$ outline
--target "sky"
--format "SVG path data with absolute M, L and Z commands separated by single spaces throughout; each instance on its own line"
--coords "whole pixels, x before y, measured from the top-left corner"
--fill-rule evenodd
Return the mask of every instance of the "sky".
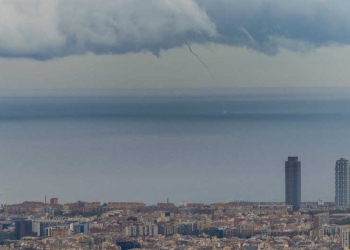
M 0 88 L 6 89 L 148 89 L 254 87 L 317 87 L 348 86 L 349 73 L 346 60 L 350 54 L 350 23 L 349 2 L 342 0 L 316 0 L 284 2 L 273 0 L 175 0 L 104 0 L 100 1 L 86 0 L 12 0 L 0 0 L 0 73 L 2 77 Z

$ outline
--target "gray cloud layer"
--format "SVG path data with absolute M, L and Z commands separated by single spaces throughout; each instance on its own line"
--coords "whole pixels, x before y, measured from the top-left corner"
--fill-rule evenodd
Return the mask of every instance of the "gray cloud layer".
M 98 0 L 0 0 L 0 57 L 22 57 L 38 59 L 46 59 L 87 53 L 106 54 L 120 54 L 134 52 L 150 51 L 158 56 L 160 51 L 193 43 L 218 43 L 233 46 L 243 46 L 272 55 L 277 53 L 280 47 L 296 51 L 306 51 L 310 49 L 331 44 L 350 44 L 350 2 L 343 0 L 296 0 L 290 1 L 268 0 Z
M 206 9 L 208 15 L 215 24 L 218 33 L 222 35 L 221 43 L 236 46 L 246 46 L 265 53 L 272 54 L 277 53 L 279 48 L 284 48 L 297 51 L 304 51 L 309 49 L 334 43 L 343 44 L 350 44 L 350 2 L 342 0 L 309 0 L 305 1 L 299 0 L 288 1 L 270 0 L 221 0 L 217 1 L 207 0 L 198 0 L 197 2 Z

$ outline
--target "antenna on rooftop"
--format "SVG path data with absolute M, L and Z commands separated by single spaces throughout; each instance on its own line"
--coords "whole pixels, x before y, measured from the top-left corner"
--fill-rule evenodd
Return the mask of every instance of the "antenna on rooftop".
M 169 203 L 169 198 L 167 198 L 167 203 Z

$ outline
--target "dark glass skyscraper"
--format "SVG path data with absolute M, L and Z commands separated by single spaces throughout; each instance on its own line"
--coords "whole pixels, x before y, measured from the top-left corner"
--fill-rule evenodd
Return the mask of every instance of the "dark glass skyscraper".
M 343 158 L 340 158 L 340 159 L 336 161 L 335 168 L 335 204 L 336 206 L 345 207 L 349 207 L 350 205 L 350 165 L 349 161 Z
M 292 205 L 293 209 L 293 211 L 298 211 L 300 207 L 301 201 L 301 164 L 297 157 L 293 156 L 294 157 L 288 157 L 288 161 L 285 162 L 285 201 L 287 205 Z

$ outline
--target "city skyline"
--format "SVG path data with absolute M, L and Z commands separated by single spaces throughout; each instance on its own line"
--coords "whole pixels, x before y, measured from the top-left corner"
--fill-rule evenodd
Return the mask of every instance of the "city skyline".
M 10 206 L 8 212 L 0 213 L 0 237 L 3 241 L 0 247 L 5 250 L 27 247 L 73 248 L 94 249 L 125 250 L 137 247 L 143 249 L 156 249 L 164 246 L 184 249 L 187 245 L 198 248 L 205 246 L 210 249 L 217 247 L 229 250 L 240 248 L 246 249 L 246 246 L 257 248 L 262 246 L 286 248 L 286 244 L 294 250 L 306 241 L 316 247 L 335 250 L 340 250 L 339 247 L 348 245 L 348 235 L 349 226 L 341 225 L 350 218 L 344 209 L 342 214 L 333 214 L 334 210 L 339 213 L 338 208 L 331 204 L 313 202 L 302 208 L 302 212 L 293 212 L 292 206 L 279 203 L 269 203 L 259 204 L 240 202 L 220 202 L 206 205 L 202 203 L 183 203 L 178 206 L 169 202 L 162 202 L 150 207 L 143 203 L 137 202 L 110 202 L 103 204 L 99 202 L 77 202 L 59 205 L 57 198 L 52 198 L 49 204 L 38 202 L 24 202 L 20 204 Z
M 0 186 L 0 250 L 119 250 L 142 249 L 183 250 L 298 250 L 303 249 L 350 250 L 350 166 L 348 149 L 350 140 L 350 66 L 350 2 L 345 0 L 82 0 L 0 0 L 0 155 L 1 163 Z

